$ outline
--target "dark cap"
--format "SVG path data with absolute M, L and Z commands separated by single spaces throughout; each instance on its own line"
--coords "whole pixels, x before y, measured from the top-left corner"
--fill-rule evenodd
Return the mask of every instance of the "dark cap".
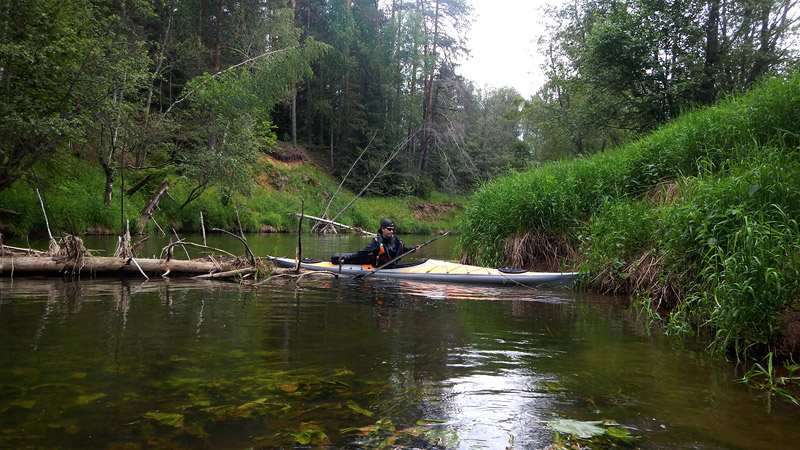
M 380 223 L 381 228 L 385 228 L 392 227 L 394 226 L 393 222 L 389 219 L 383 219 Z

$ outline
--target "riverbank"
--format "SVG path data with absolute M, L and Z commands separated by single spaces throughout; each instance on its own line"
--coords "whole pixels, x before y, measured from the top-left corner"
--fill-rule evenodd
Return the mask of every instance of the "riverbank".
M 250 193 L 235 194 L 216 187 L 205 188 L 197 198 L 188 201 L 197 191 L 197 186 L 177 175 L 150 169 L 123 173 L 118 187 L 114 188 L 110 206 L 104 205 L 105 174 L 87 155 L 79 153 L 66 156 L 57 166 L 41 164 L 33 171 L 35 176 L 20 180 L 4 192 L 0 208 L 0 232 L 7 237 L 46 233 L 45 209 L 53 235 L 118 234 L 129 224 L 135 233 L 142 212 L 166 179 L 168 189 L 154 208 L 152 218 L 142 227 L 143 233 L 200 232 L 204 227 L 249 232 L 296 232 L 299 219 L 291 213 L 303 211 L 308 214 L 333 218 L 338 222 L 373 231 L 381 218 L 391 217 L 403 234 L 434 234 L 453 228 L 463 214 L 464 198 L 434 192 L 427 199 L 410 196 L 393 198 L 360 196 L 346 189 L 340 189 L 339 182 L 314 163 L 311 156 L 300 147 L 288 152 L 263 155 L 254 171 L 254 187 Z
M 800 307 L 800 253 L 796 250 L 800 235 L 796 219 L 800 213 L 800 76 L 772 81 L 739 98 L 728 99 L 713 107 L 692 112 L 642 139 L 595 156 L 567 161 L 498 179 L 478 191 L 469 204 L 458 236 L 470 262 L 490 266 L 516 258 L 525 266 L 534 265 L 532 248 L 551 248 L 547 253 L 561 255 L 552 263 L 580 269 L 583 287 L 606 293 L 637 294 L 643 307 L 657 309 L 652 318 L 662 320 L 668 334 L 693 333 L 699 329 L 712 335 L 712 348 L 719 352 L 731 351 L 739 357 L 759 357 L 770 352 L 799 357 L 800 341 L 797 318 Z

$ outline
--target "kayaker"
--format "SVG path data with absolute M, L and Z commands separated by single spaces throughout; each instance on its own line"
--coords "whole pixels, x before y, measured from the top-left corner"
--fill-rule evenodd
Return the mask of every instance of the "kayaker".
M 394 223 L 389 219 L 383 219 L 380 223 L 380 227 L 377 232 L 377 236 L 373 238 L 367 246 L 357 252 L 351 253 L 338 253 L 332 256 L 331 261 L 335 264 L 343 263 L 354 264 L 371 264 L 375 266 L 380 266 L 402 254 L 410 252 L 419 248 L 418 246 L 410 247 L 406 247 L 401 240 L 394 235 L 395 229 Z

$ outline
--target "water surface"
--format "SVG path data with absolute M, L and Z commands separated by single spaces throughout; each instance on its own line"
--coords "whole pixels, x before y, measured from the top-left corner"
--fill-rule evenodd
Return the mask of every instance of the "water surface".
M 763 395 L 733 381 L 742 374 L 734 365 L 709 356 L 702 347 L 646 331 L 627 307 L 627 299 L 552 290 L 328 278 L 252 286 L 180 279 L 1 279 L 0 287 L 0 448 L 378 448 L 541 449 L 558 441 L 548 422 L 559 419 L 613 421 L 636 437 L 632 443 L 605 441 L 592 448 L 614 444 L 629 448 L 724 449 L 792 448 L 800 439 L 800 409 L 776 400 L 768 413 Z M 303 244 L 308 256 L 320 258 L 337 251 L 352 251 L 366 243 L 366 237 L 307 237 Z M 257 254 L 292 255 L 296 235 L 247 237 Z M 423 250 L 424 256 L 448 259 L 446 238 Z M 222 240 L 213 244 L 231 250 L 239 244 Z M 86 247 L 114 246 L 99 239 Z M 410 244 L 430 238 L 404 237 Z

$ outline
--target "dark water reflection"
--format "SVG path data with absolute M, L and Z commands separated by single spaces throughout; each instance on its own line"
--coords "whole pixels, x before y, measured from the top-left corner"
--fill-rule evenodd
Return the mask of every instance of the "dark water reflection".
M 2 278 L 0 290 L 0 448 L 287 448 L 317 445 L 332 448 L 545 448 L 555 440 L 546 422 L 553 419 L 608 420 L 619 423 L 640 438 L 628 448 L 719 449 L 793 448 L 800 439 L 798 408 L 776 401 L 768 414 L 762 396 L 733 381 L 741 375 L 731 364 L 711 358 L 700 348 L 646 332 L 626 308 L 626 300 L 565 291 L 342 279 L 327 279 L 249 287 L 223 283 L 176 280 L 71 280 Z M 310 245 L 321 255 L 362 244 L 326 238 Z M 296 236 L 264 244 L 259 253 L 290 254 Z

